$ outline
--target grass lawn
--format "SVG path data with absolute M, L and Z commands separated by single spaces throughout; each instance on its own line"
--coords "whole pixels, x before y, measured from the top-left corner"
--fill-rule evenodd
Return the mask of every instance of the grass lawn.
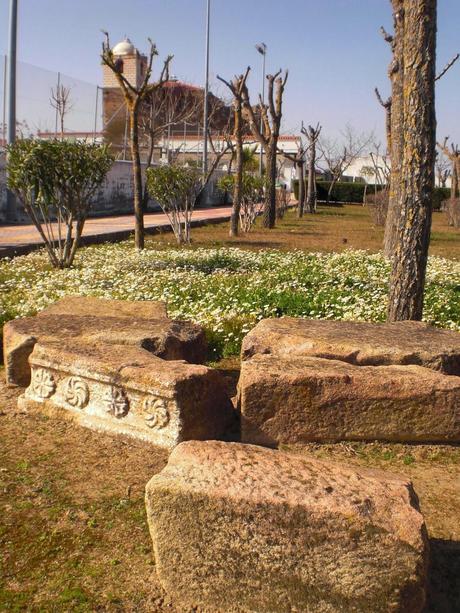
M 193 613 L 174 607 L 158 583 L 144 506 L 144 487 L 148 480 L 166 464 L 167 453 L 143 443 L 95 432 L 64 422 L 38 415 L 18 413 L 16 406 L 17 391 L 7 389 L 0 381 L 0 427 L 2 434 L 0 457 L 0 611 L 79 612 Z M 358 466 L 376 467 L 402 474 L 412 479 L 427 523 L 432 553 L 429 612 L 448 613 L 460 610 L 460 449 L 453 446 L 354 444 L 310 445 L 291 452 L 313 455 Z

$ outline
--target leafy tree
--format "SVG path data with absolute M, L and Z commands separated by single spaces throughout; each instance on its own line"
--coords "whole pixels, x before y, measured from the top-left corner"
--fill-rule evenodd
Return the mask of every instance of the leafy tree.
M 256 152 L 257 152 L 257 145 L 253 146 L 247 146 L 243 147 L 242 154 L 242 163 L 244 171 L 249 172 L 256 173 L 259 169 L 259 157 Z
M 113 158 L 107 147 L 80 142 L 60 141 L 38 141 L 31 139 L 18 140 L 7 147 L 8 185 L 22 203 L 44 242 L 52 265 L 57 268 L 67 268 L 72 265 L 80 240 L 86 219 L 91 206 L 91 199 L 97 189 L 102 183 L 113 162 Z

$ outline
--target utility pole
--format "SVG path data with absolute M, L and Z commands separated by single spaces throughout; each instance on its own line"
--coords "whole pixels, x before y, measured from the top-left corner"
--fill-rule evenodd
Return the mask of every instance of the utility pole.
M 263 42 L 256 45 L 256 49 L 263 57 L 263 67 L 262 90 L 262 103 L 264 104 L 265 89 L 266 71 L 266 61 L 267 45 Z M 261 177 L 263 174 L 263 148 L 261 144 L 260 145 L 259 173 Z M 263 133 L 263 126 L 262 113 L 260 119 L 260 132 Z
M 17 0 L 10 0 L 9 25 L 9 37 L 8 46 L 7 69 L 8 95 L 8 115 L 7 138 L 7 144 L 11 144 L 15 142 L 16 136 L 16 60 L 17 38 Z M 14 216 L 15 202 L 13 193 L 7 189 L 6 214 L 7 220 L 12 221 Z
M 3 106 L 2 129 L 2 146 L 6 146 L 6 120 L 7 90 L 7 57 L 5 54 L 4 58 L 3 77 Z
M 203 176 L 206 176 L 208 168 L 208 161 L 207 157 L 208 149 L 207 145 L 208 131 L 208 105 L 209 83 L 209 44 L 210 22 L 210 0 L 207 0 L 206 23 L 206 41 L 205 64 L 205 84 L 204 97 L 203 140 Z

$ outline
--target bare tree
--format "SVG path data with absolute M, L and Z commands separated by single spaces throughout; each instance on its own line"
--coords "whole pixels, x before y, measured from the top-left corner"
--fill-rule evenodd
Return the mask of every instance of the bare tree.
M 135 245 L 137 249 L 144 249 L 144 213 L 142 203 L 142 177 L 139 144 L 139 119 L 141 103 L 149 93 L 161 87 L 169 77 L 169 65 L 173 56 L 169 55 L 164 62 L 162 70 L 157 81 L 153 83 L 149 83 L 152 71 L 153 58 L 159 54 L 155 45 L 149 38 L 150 49 L 142 82 L 139 86 L 130 82 L 122 71 L 122 65 L 114 55 L 110 44 L 108 32 L 104 32 L 105 40 L 102 45 L 102 52 L 101 57 L 103 64 L 107 65 L 113 73 L 122 91 L 129 115 L 130 133 L 130 142 L 133 171 L 134 194 L 135 230 Z
M 399 180 L 397 192 L 397 202 L 396 233 L 395 249 L 390 280 L 388 316 L 389 321 L 404 320 L 418 320 L 422 319 L 424 288 L 430 236 L 434 182 L 435 147 L 436 143 L 435 90 L 437 0 L 392 0 L 396 27 L 392 43 L 398 63 L 394 79 L 392 110 L 392 174 L 394 165 L 399 167 Z M 395 114 L 395 89 L 399 97 Z M 394 141 L 398 142 L 397 157 L 394 148 Z
M 72 108 L 73 104 L 71 100 L 71 89 L 61 84 L 55 88 L 57 89 L 51 88 L 51 93 L 50 104 L 56 111 L 59 117 L 61 140 L 64 138 L 64 125 L 65 117 Z
M 357 133 L 353 126 L 347 125 L 342 133 L 343 139 L 342 145 L 335 140 L 330 140 L 324 137 L 318 140 L 318 148 L 321 154 L 321 158 L 325 169 L 329 174 L 331 178 L 327 196 L 327 203 L 329 204 L 333 189 L 335 185 L 346 172 L 353 162 L 363 154 L 371 142 L 374 134 Z
M 238 226 L 240 218 L 240 212 L 243 193 L 243 138 L 244 132 L 243 125 L 244 121 L 242 112 L 243 110 L 243 91 L 246 86 L 246 81 L 250 71 L 250 67 L 248 67 L 245 73 L 234 77 L 233 81 L 229 82 L 218 75 L 217 78 L 225 84 L 231 91 L 233 98 L 233 107 L 234 119 L 233 124 L 234 128 L 233 132 L 236 155 L 236 173 L 233 188 L 233 200 L 229 234 L 232 236 L 238 236 Z
M 437 152 L 436 159 L 435 167 L 437 180 L 438 185 L 443 188 L 446 188 L 447 181 L 449 177 L 451 177 L 453 165 L 448 157 L 447 158 L 442 150 Z
M 451 147 L 449 150 L 448 143 L 449 137 L 445 137 L 443 144 L 437 143 L 437 144 L 443 155 L 450 161 L 451 167 L 451 198 L 454 199 L 460 197 L 460 147 L 451 143 Z
M 316 175 L 316 146 L 321 132 L 322 126 L 318 123 L 315 128 L 309 125 L 307 130 L 302 124 L 301 132 L 307 137 L 308 143 L 308 158 L 309 162 L 308 171 L 307 200 L 307 203 L 310 213 L 316 212 L 317 202 Z
M 302 218 L 305 207 L 305 168 L 306 154 L 309 146 L 299 138 L 296 141 L 297 151 L 294 153 L 289 153 L 280 149 L 278 152 L 294 164 L 294 167 L 296 171 L 296 176 L 298 183 L 298 199 L 297 214 L 298 218 Z
M 278 142 L 281 124 L 283 95 L 288 75 L 287 69 L 282 77 L 281 69 L 274 75 L 267 75 L 268 85 L 268 105 L 264 104 L 260 95 L 258 109 L 262 119 L 263 128 L 261 129 L 254 109 L 251 105 L 247 86 L 243 86 L 243 110 L 249 122 L 252 133 L 266 152 L 266 189 L 263 222 L 264 227 L 271 228 L 275 227 L 276 213 L 276 183 Z
M 172 127 L 182 123 L 195 122 L 201 113 L 202 101 L 193 90 L 186 87 L 174 87 L 174 83 L 166 82 L 161 87 L 155 88 L 147 93 L 143 102 L 139 118 L 140 139 L 145 145 L 147 152 L 145 158 L 145 169 L 152 166 L 155 147 L 160 139 L 170 132 Z M 148 189 L 144 182 L 142 200 L 143 211 L 146 210 L 148 199 Z M 173 162 L 170 149 L 168 147 L 168 163 Z M 172 154 L 177 157 L 180 152 L 180 148 Z
M 445 161 L 451 164 L 451 169 L 444 169 L 442 176 L 446 180 L 450 173 L 451 178 L 451 192 L 449 201 L 447 202 L 446 209 L 448 224 L 455 227 L 460 227 L 460 147 L 451 143 L 451 148 L 449 149 L 447 145 L 448 141 L 448 136 L 444 140 L 443 144 L 437 143 L 444 157 Z M 438 161 L 437 163 L 437 170 L 438 168 Z
M 367 191 L 369 185 L 368 179 L 375 178 L 375 170 L 373 165 L 363 165 L 360 170 L 360 174 L 364 179 L 363 207 L 366 203 Z

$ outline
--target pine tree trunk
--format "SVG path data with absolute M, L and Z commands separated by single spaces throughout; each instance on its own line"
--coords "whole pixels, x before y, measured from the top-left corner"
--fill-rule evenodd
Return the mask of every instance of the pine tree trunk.
M 297 214 L 298 218 L 302 218 L 304 210 L 305 190 L 305 186 L 303 168 L 303 163 L 296 162 L 296 174 L 298 182 L 299 188 L 298 201 L 298 205 Z
M 272 141 L 266 151 L 266 191 L 263 218 L 263 227 L 271 229 L 275 227 L 276 215 L 276 148 L 277 144 L 276 141 Z
M 134 204 L 135 222 L 135 247 L 140 250 L 144 249 L 144 216 L 142 202 L 142 176 L 140 159 L 138 133 L 138 110 L 136 106 L 135 108 L 130 109 L 130 132 L 131 150 L 133 169 Z
M 315 172 L 316 150 L 316 146 L 314 140 L 311 145 L 309 160 L 308 182 L 307 195 L 307 204 L 309 208 L 309 213 L 316 213 L 316 179 Z M 328 196 L 329 199 L 329 193 Z
M 235 122 L 234 132 L 236 140 L 236 172 L 233 193 L 233 201 L 230 225 L 230 236 L 237 236 L 241 204 L 242 194 L 243 164 L 243 151 L 242 128 L 242 116 L 241 101 L 235 100 L 235 110 L 234 114 Z
M 398 191 L 399 221 L 397 225 L 397 238 L 390 281 L 388 320 L 392 321 L 407 320 L 418 320 L 422 318 L 424 289 L 432 216 L 432 197 L 434 186 L 435 148 L 436 144 L 435 91 L 436 19 L 436 0 L 404 0 L 403 78 L 402 131 L 400 137 L 402 145 L 401 182 Z M 393 129 L 392 138 L 397 134 Z
M 403 130 L 403 98 L 404 76 L 404 59 L 405 9 L 408 0 L 392 0 L 394 20 L 394 32 L 393 59 L 388 70 L 392 85 L 391 115 L 387 119 L 387 140 L 389 129 L 390 139 L 390 152 L 391 166 L 389 200 L 385 226 L 383 250 L 388 259 L 393 257 L 395 251 L 400 210 L 400 197 L 399 190 L 401 183 L 401 165 L 403 153 L 403 142 L 402 138 Z M 388 119 L 391 124 L 388 126 Z

